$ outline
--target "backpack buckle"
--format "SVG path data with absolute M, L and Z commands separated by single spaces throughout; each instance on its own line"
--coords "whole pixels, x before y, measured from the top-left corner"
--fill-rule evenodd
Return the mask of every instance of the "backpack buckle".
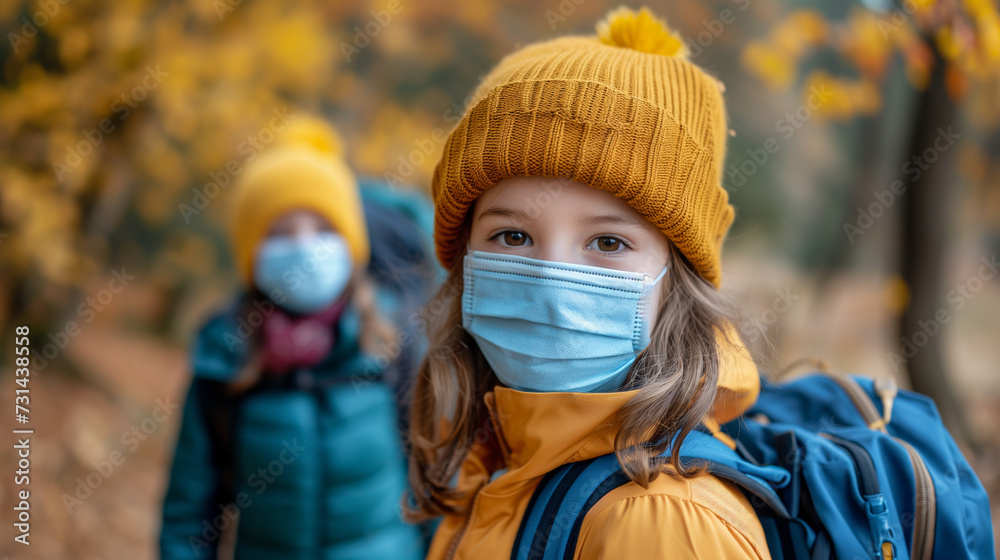
M 884 560 L 890 560 L 896 558 L 893 532 L 889 523 L 888 506 L 882 493 L 869 496 L 865 496 L 866 512 L 875 546 L 875 557 Z

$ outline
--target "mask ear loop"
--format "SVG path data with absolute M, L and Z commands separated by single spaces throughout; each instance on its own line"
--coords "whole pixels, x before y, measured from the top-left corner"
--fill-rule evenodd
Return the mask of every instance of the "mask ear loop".
M 646 344 L 641 349 L 637 350 L 637 357 L 642 355 L 649 343 L 648 340 L 655 325 L 650 324 L 650 318 L 652 314 L 652 310 L 649 305 L 652 293 L 656 288 L 669 270 L 671 266 L 671 260 L 668 256 L 668 259 L 662 270 L 650 282 L 650 276 L 645 274 L 644 288 L 639 300 L 639 308 L 638 313 L 639 317 L 642 322 L 642 327 L 637 331 L 640 340 L 645 340 Z M 633 340 L 634 344 L 639 341 Z
M 650 324 L 650 318 L 652 314 L 652 310 L 649 306 L 652 292 L 666 275 L 670 268 L 672 259 L 669 256 L 663 268 L 650 282 L 650 276 L 646 275 L 646 282 L 644 282 L 644 289 L 639 301 L 640 308 L 639 313 L 642 323 L 642 328 L 643 332 L 639 335 L 645 343 L 640 349 L 636 350 L 636 360 L 623 385 L 619 390 L 630 385 L 634 380 L 633 378 L 636 366 L 643 360 L 648 349 L 651 335 L 655 325 Z
M 665 264 L 662 270 L 658 274 L 647 286 L 654 286 L 658 284 L 665 276 L 671 266 L 671 260 L 668 256 L 668 259 Z M 647 278 L 649 277 L 647 274 Z

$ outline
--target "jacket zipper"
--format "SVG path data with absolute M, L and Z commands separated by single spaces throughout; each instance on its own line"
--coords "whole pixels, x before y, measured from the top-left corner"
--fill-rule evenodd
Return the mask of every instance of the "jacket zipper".
M 476 489 L 471 506 L 460 530 L 457 532 L 450 545 L 445 556 L 445 560 L 449 560 L 453 559 L 456 553 L 460 542 L 470 525 L 475 512 L 476 507 L 478 503 L 479 492 L 486 484 L 482 484 Z
M 452 560 L 457 553 L 458 545 L 471 524 L 478 502 L 480 491 L 494 479 L 493 475 L 476 489 L 473 495 L 473 499 L 469 509 L 469 512 L 460 530 L 457 532 L 450 545 L 445 556 L 445 560 Z M 491 401 L 487 400 L 487 410 L 489 414 L 489 419 L 495 431 L 499 446 L 503 455 L 505 465 L 509 464 L 509 452 L 500 428 L 501 424 L 497 420 Z
M 915 495 L 914 526 L 911 545 L 911 559 L 916 560 L 929 560 L 933 553 L 936 518 L 936 497 L 932 479 L 926 465 L 915 448 L 905 441 L 894 437 L 893 439 L 902 445 L 909 455 L 915 478 Z M 850 377 L 831 374 L 826 375 L 835 382 L 847 393 L 869 427 L 887 434 L 886 424 L 891 416 L 891 402 L 897 391 L 894 383 L 875 384 L 882 399 L 886 412 L 885 419 L 879 417 L 878 413 L 868 394 Z
M 320 491 L 317 496 L 318 500 L 317 509 L 319 519 L 325 521 L 327 517 L 326 505 L 323 496 L 327 487 L 327 470 L 328 466 L 325 459 L 325 453 L 318 453 L 319 469 Z M 333 416 L 333 412 L 329 407 L 329 402 L 326 394 L 317 389 L 312 388 L 311 392 L 315 400 L 318 414 L 321 415 L 325 413 L 330 416 Z M 317 535 L 316 558 L 321 558 L 324 552 L 324 543 L 321 535 Z M 324 421 L 317 422 L 318 440 L 321 442 L 326 441 L 324 430 Z

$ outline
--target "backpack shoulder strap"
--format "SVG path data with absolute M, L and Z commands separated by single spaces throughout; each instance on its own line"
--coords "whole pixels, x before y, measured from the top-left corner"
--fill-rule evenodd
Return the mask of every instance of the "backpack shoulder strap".
M 603 495 L 629 481 L 622 473 L 615 455 L 609 454 L 589 460 L 566 464 L 547 474 L 536 488 L 521 523 L 512 552 L 512 559 L 523 560 L 562 557 L 555 552 L 564 550 L 569 541 L 578 517 L 582 520 L 586 513 L 601 497 L 591 500 L 597 494 Z
M 629 482 L 613 453 L 588 460 L 566 464 L 547 474 L 537 486 L 524 515 L 511 554 L 512 560 L 541 560 L 572 559 L 584 518 L 598 501 L 615 489 Z M 738 453 L 710 434 L 703 431 L 692 431 L 682 444 L 681 458 L 686 466 L 703 465 L 709 473 L 734 483 L 761 500 L 762 504 L 780 517 L 788 518 L 789 514 L 775 490 L 788 484 L 790 477 L 789 473 L 780 467 L 756 465 L 742 458 Z M 663 456 L 669 457 L 669 449 Z

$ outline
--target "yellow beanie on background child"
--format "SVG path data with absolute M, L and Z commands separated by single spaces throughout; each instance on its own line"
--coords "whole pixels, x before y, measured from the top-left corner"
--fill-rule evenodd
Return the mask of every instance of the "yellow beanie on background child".
M 292 210 L 310 210 L 325 218 L 346 241 L 356 265 L 367 263 L 369 256 L 369 242 L 356 180 L 344 159 L 342 141 L 334 129 L 323 120 L 300 116 L 276 134 L 273 144 L 260 153 L 248 164 L 234 187 L 229 232 L 237 271 L 248 286 L 252 283 L 255 251 L 276 218 Z
M 686 46 L 645 8 L 637 12 L 620 7 L 598 26 L 598 37 L 565 37 L 528 46 L 504 58 L 475 91 L 464 116 L 448 139 L 431 183 L 436 205 L 435 236 L 438 256 L 445 268 L 453 265 L 465 244 L 460 235 L 470 208 L 478 196 L 504 178 L 516 176 L 566 177 L 615 194 L 661 230 L 703 277 L 718 288 L 721 281 L 720 252 L 727 231 L 735 215 L 721 182 L 728 130 L 720 83 L 688 60 Z

